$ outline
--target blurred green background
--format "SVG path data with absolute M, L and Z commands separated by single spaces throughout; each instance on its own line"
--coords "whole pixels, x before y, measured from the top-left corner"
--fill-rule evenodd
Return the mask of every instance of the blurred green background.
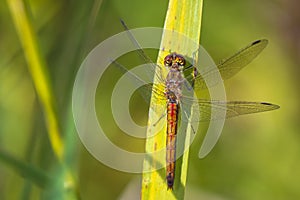
M 211 153 L 201 161 L 198 157 L 201 137 L 197 137 L 191 148 L 187 186 L 186 199 L 295 199 L 300 199 L 300 157 L 299 110 L 300 95 L 297 89 L 300 84 L 299 74 L 300 57 L 300 15 L 298 11 L 300 2 L 296 0 L 256 0 L 250 1 L 228 0 L 212 0 L 204 2 L 201 43 L 216 61 L 229 56 L 252 41 L 262 38 L 269 39 L 269 44 L 259 57 L 232 79 L 226 81 L 228 99 L 236 100 L 266 101 L 281 105 L 280 109 L 275 111 L 244 116 L 228 120 L 220 139 Z M 159 0 L 145 1 L 138 0 L 124 1 L 120 0 L 56 1 L 24 0 L 33 27 L 36 32 L 41 54 L 46 61 L 53 90 L 61 132 L 64 138 L 64 144 L 68 148 L 67 165 L 72 171 L 82 199 L 127 199 L 136 199 L 139 195 L 139 187 L 141 175 L 120 172 L 103 165 L 90 155 L 80 142 L 73 123 L 71 109 L 71 96 L 75 75 L 81 63 L 90 50 L 105 39 L 124 30 L 118 19 L 123 18 L 131 28 L 153 26 L 162 28 L 168 2 Z M 37 97 L 20 42 L 6 1 L 1 1 L 0 8 L 0 155 L 0 200 L 23 199 L 57 199 L 62 198 L 59 194 L 66 194 L 69 188 L 61 183 L 65 170 L 54 155 L 49 140 L 41 105 Z M 114 122 L 108 106 L 102 106 L 109 101 L 113 86 L 120 75 L 109 70 L 100 83 L 105 86 L 97 92 L 97 103 L 98 115 L 107 115 L 106 121 L 99 122 L 108 130 L 108 137 L 120 147 L 133 151 L 143 151 L 144 141 L 131 138 L 123 134 Z M 147 104 L 139 103 L 143 99 L 137 96 L 132 99 L 130 107 L 134 119 L 143 125 L 147 120 Z M 124 65 L 135 66 L 139 61 L 137 56 L 129 55 L 121 60 Z M 150 53 L 154 60 L 155 51 Z

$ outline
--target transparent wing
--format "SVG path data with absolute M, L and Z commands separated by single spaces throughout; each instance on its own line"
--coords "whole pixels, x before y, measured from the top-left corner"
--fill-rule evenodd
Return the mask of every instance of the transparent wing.
M 156 99 L 157 99 L 161 101 L 166 101 L 166 98 L 164 93 L 164 89 L 160 86 L 157 84 L 150 83 L 142 86 L 137 90 L 139 93 L 143 98 L 146 102 L 150 104 L 151 95 L 155 95 Z
M 183 98 L 181 102 L 185 107 L 190 106 L 193 111 L 192 121 L 197 121 L 202 122 L 206 121 L 224 119 L 224 115 L 223 114 L 226 110 L 226 114 L 225 118 L 229 118 L 247 114 L 256 113 L 274 110 L 279 108 L 279 106 L 274 104 L 263 102 L 259 102 L 237 101 L 224 101 L 208 100 L 188 98 Z
M 211 87 L 223 81 L 217 78 L 217 75 L 219 72 L 223 80 L 229 79 L 237 73 L 248 64 L 261 53 L 263 49 L 267 46 L 268 42 L 266 39 L 261 39 L 263 40 L 258 40 L 252 43 L 239 51 L 232 56 L 228 58 L 221 61 L 217 66 L 217 68 L 209 67 L 208 67 L 201 69 L 197 69 L 198 72 L 196 77 L 194 79 L 195 84 L 195 89 L 206 89 L 207 87 Z M 191 73 L 190 75 L 186 77 L 188 81 L 189 80 L 194 77 Z
M 118 68 L 121 73 L 126 75 L 126 76 L 130 81 L 133 85 L 143 85 L 137 89 L 137 90 L 141 96 L 142 96 L 145 101 L 145 102 L 150 103 L 151 95 L 155 95 L 155 97 L 159 100 L 165 101 L 166 99 L 164 92 L 166 90 L 164 89 L 165 85 L 164 84 L 160 84 L 146 83 L 143 79 L 143 78 L 138 75 L 140 74 L 135 74 L 134 72 L 130 71 L 127 69 L 121 64 L 116 61 L 112 61 L 113 65 L 114 66 Z
M 140 58 L 147 63 L 149 63 L 149 66 L 147 70 L 149 71 L 149 77 L 150 75 L 152 79 L 154 74 L 157 78 L 159 82 L 164 83 L 165 81 L 165 79 L 163 75 L 161 66 L 158 65 L 153 62 L 147 55 L 140 45 L 131 32 L 123 20 L 120 20 L 122 25 L 126 32 L 128 36 L 128 37 L 136 48 L 137 48 L 137 52 Z

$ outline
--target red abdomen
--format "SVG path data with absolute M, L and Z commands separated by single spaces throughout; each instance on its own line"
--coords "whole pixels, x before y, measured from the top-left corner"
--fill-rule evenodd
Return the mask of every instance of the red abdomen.
M 174 180 L 175 176 L 175 171 L 176 151 L 176 143 L 177 125 L 178 121 L 179 105 L 178 103 L 168 103 L 167 108 L 167 130 L 166 151 L 166 177 L 167 181 L 168 189 L 173 189 Z

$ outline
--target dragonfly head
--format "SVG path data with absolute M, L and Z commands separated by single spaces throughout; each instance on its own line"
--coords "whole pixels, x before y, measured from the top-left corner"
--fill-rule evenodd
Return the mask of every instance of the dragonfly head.
M 164 65 L 169 68 L 172 69 L 178 70 L 178 71 L 183 69 L 183 68 L 185 64 L 185 60 L 183 56 L 179 54 L 175 53 L 172 53 L 168 55 L 164 58 Z

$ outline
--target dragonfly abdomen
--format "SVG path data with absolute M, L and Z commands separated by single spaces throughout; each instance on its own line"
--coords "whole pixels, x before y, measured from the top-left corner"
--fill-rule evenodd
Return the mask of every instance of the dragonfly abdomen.
M 177 126 L 178 122 L 179 104 L 176 102 L 169 102 L 167 106 L 167 130 L 166 151 L 166 177 L 167 181 L 168 189 L 173 189 L 174 180 L 175 176 L 175 171 L 176 151 L 176 142 Z

